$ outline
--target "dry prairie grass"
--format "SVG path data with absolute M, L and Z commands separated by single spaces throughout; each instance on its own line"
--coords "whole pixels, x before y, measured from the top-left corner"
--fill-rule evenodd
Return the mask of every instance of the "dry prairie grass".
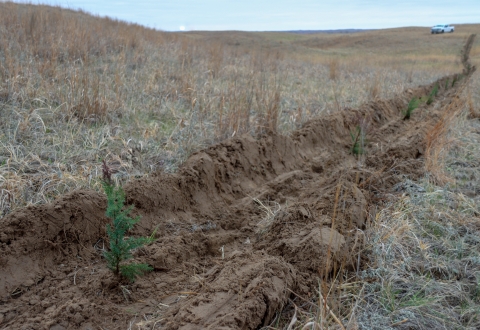
M 356 315 L 357 326 L 362 329 L 478 329 L 480 325 L 480 279 L 479 246 L 480 242 L 478 196 L 480 178 L 478 164 L 480 157 L 478 130 L 478 120 L 469 117 L 468 104 L 455 101 L 457 109 L 450 109 L 456 116 L 452 114 L 440 121 L 441 127 L 435 127 L 432 133 L 439 140 L 431 146 L 436 160 L 434 173 L 429 171 L 427 176 L 418 183 L 409 183 L 405 193 L 379 213 L 373 227 L 366 231 L 367 253 L 371 267 L 362 273 L 364 279 L 376 278 L 374 282 L 364 282 L 359 296 L 360 306 Z M 470 84 L 478 88 L 478 72 Z M 465 89 L 460 97 L 464 102 L 468 94 Z
M 0 2 L 0 192 L 0 217 L 19 207 L 51 201 L 59 195 L 78 188 L 100 189 L 101 160 L 105 159 L 115 171 L 114 180 L 123 181 L 160 170 L 173 172 L 193 152 L 230 136 L 242 134 L 256 135 L 271 131 L 287 134 L 311 118 L 344 107 L 354 107 L 375 97 L 389 97 L 410 86 L 428 83 L 441 76 L 456 71 L 460 65 L 453 60 L 458 54 L 452 52 L 472 27 L 448 36 L 416 40 L 420 30 L 415 32 L 398 30 L 374 31 L 348 36 L 316 35 L 306 36 L 289 33 L 200 32 L 182 33 L 168 33 L 56 7 L 24 5 Z M 396 43 L 403 38 L 413 51 L 399 51 Z M 478 47 L 471 51 L 478 60 Z M 328 43 L 328 48 L 316 47 Z
M 409 181 L 401 183 L 404 192 L 401 197 L 394 198 L 377 216 L 371 227 L 366 230 L 366 251 L 370 267 L 363 271 L 361 276 L 362 288 L 357 289 L 355 327 L 361 329 L 478 329 L 480 325 L 480 253 L 479 244 L 480 240 L 478 199 L 480 155 L 477 112 L 478 92 L 473 100 L 471 90 L 478 90 L 480 80 L 478 71 L 468 83 L 462 86 L 453 100 L 445 109 L 436 126 L 427 134 L 425 164 L 427 175 L 417 183 Z M 468 51 L 472 44 L 467 41 L 462 56 L 465 74 L 473 67 L 468 60 Z
M 330 283 L 320 282 L 310 301 L 295 295 L 282 313 L 278 314 L 275 323 L 264 329 L 363 329 L 367 330 L 420 329 L 460 329 L 471 330 L 480 328 L 480 229 L 479 225 L 480 157 L 480 126 L 478 118 L 471 116 L 468 99 L 478 111 L 478 93 L 472 95 L 471 90 L 480 90 L 480 73 L 476 72 L 471 79 L 446 108 L 443 116 L 427 136 L 426 175 L 417 182 L 406 180 L 396 185 L 392 190 L 398 193 L 385 195 L 385 206 L 373 214 L 365 230 L 358 230 L 359 240 L 365 264 L 361 271 L 340 270 Z
M 115 171 L 114 179 L 120 182 L 160 170 L 174 171 L 193 151 L 236 134 L 262 134 L 271 130 L 286 134 L 311 118 L 344 107 L 354 107 L 370 99 L 390 97 L 408 87 L 429 83 L 441 76 L 461 70 L 458 49 L 478 26 L 460 26 L 453 35 L 430 36 L 428 29 L 398 29 L 365 32 L 352 35 L 297 35 L 290 33 L 199 32 L 176 34 L 161 32 L 59 8 L 0 3 L 0 218 L 24 205 L 47 202 L 66 192 L 83 187 L 100 189 L 101 162 L 104 158 Z M 287 320 L 283 328 L 294 329 L 320 328 L 379 329 L 441 328 L 478 329 L 480 308 L 480 234 L 478 230 L 478 206 L 480 146 L 478 120 L 473 119 L 480 113 L 480 76 L 476 73 L 431 136 L 429 176 L 381 211 L 363 235 L 370 268 L 356 274 L 340 274 L 329 289 L 323 282 L 315 294 L 317 303 L 302 300 L 302 306 L 295 306 L 295 327 Z M 474 45 L 471 53 L 472 63 L 479 65 L 480 47 Z M 265 211 L 264 226 L 276 212 L 263 204 Z

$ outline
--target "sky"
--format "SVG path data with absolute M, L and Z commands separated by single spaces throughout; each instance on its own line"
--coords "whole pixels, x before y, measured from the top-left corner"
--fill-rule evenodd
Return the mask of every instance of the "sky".
M 345 29 L 349 28 L 362 29 L 373 29 L 408 26 L 432 26 L 438 24 L 480 23 L 480 0 L 457 0 L 453 1 L 437 0 L 282 0 L 204 0 L 200 1 L 186 0 L 140 0 L 132 1 L 98 0 L 44 0 L 32 2 L 56 5 L 72 9 L 80 8 L 90 13 L 136 23 L 161 30 L 169 31 L 190 30 L 229 30 L 262 31 L 315 30 Z

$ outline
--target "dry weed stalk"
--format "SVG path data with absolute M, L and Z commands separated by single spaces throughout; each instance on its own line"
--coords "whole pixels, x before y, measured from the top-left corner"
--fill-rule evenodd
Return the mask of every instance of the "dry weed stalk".
M 335 107 L 337 111 L 341 111 L 342 108 L 341 103 L 343 88 L 337 84 L 339 83 L 335 81 L 332 85 L 332 90 L 334 102 Z
M 339 73 L 339 62 L 337 58 L 330 60 L 329 65 L 329 79 L 333 81 L 335 81 L 338 79 Z
M 253 201 L 258 205 L 260 209 L 264 214 L 261 221 L 257 225 L 258 228 L 257 231 L 258 234 L 262 234 L 268 231 L 274 221 L 276 216 L 281 209 L 280 204 L 274 201 L 272 202 L 264 203 L 257 198 L 252 198 Z
M 335 231 L 335 221 L 337 214 L 337 209 L 339 201 L 340 193 L 343 187 L 343 183 L 339 182 L 336 189 L 334 205 L 332 218 L 331 223 L 331 233 L 329 239 L 328 248 L 326 258 L 324 280 L 325 282 L 328 278 L 328 272 L 330 268 L 331 256 L 331 248 Z
M 377 99 L 380 96 L 381 92 L 381 88 L 380 79 L 378 73 L 376 73 L 370 85 L 369 90 L 369 97 L 373 100 Z

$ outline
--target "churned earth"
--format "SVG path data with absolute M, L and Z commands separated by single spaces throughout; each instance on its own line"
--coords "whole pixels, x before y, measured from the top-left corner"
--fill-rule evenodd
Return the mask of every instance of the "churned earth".
M 271 133 L 257 139 L 247 136 L 233 138 L 192 155 L 176 174 L 161 173 L 130 182 L 125 187 L 127 203 L 135 206 L 134 214 L 142 217 L 132 235 L 150 235 L 155 231 L 156 242 L 134 252 L 137 260 L 150 264 L 155 269 L 133 283 L 119 282 L 106 267 L 102 252 L 108 245 L 105 229 L 108 220 L 105 216 L 106 198 L 93 191 L 76 191 L 45 205 L 27 207 L 0 219 L 0 327 L 6 329 L 125 329 L 254 329 L 267 325 L 295 291 L 298 296 L 310 297 L 320 278 L 329 278 L 340 269 L 356 269 L 364 264 L 360 253 L 362 237 L 359 232 L 372 220 L 385 195 L 396 184 L 408 178 L 415 179 L 424 173 L 425 136 L 458 95 L 466 78 L 451 86 L 455 78 L 450 76 L 429 85 L 407 90 L 391 100 L 375 100 L 357 109 L 345 109 L 309 122 L 289 136 Z M 437 85 L 439 94 L 429 106 L 423 101 L 409 120 L 403 120 L 403 113 L 412 97 L 427 97 Z M 359 131 L 366 136 L 363 155 L 354 155 L 352 138 Z

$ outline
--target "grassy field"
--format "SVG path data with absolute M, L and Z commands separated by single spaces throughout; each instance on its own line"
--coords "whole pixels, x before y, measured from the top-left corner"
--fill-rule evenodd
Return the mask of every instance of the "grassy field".
M 479 30 L 480 25 L 456 25 L 455 34 L 431 35 L 429 29 L 416 27 L 343 34 L 302 34 L 275 32 L 196 32 L 168 33 L 60 8 L 7 3 L 0 4 L 0 219 L 18 208 L 53 201 L 60 195 L 78 188 L 101 190 L 102 160 L 106 161 L 115 172 L 114 179 L 121 183 L 159 171 L 174 172 L 192 152 L 233 136 L 247 134 L 258 136 L 271 131 L 288 134 L 310 119 L 345 108 L 353 108 L 375 99 L 392 97 L 407 88 L 430 83 L 443 76 L 461 71 L 460 51 L 467 37 Z M 480 325 L 480 246 L 478 194 L 480 187 L 479 159 L 480 73 L 476 72 L 458 99 L 455 111 L 427 156 L 428 175 L 420 182 L 412 183 L 401 197 L 392 200 L 365 232 L 364 250 L 370 267 L 352 281 L 346 278 L 339 291 L 337 308 L 328 313 L 320 308 L 300 311 L 295 327 L 303 330 L 305 325 L 336 328 L 338 324 L 332 315 L 338 315 L 350 329 L 477 329 Z M 277 328 L 287 328 L 292 319 L 292 308 L 279 315 Z M 471 61 L 478 67 L 480 63 L 480 45 L 477 40 L 471 52 Z
M 97 189 L 101 160 L 106 159 L 116 170 L 115 179 L 121 182 L 157 171 L 174 171 L 193 152 L 228 137 L 241 134 L 258 135 L 270 130 L 287 134 L 310 118 L 345 107 L 353 107 L 378 97 L 387 98 L 407 87 L 430 82 L 442 75 L 458 71 L 458 52 L 465 38 L 476 26 L 459 26 L 453 35 L 431 36 L 425 28 L 396 29 L 344 35 L 276 33 L 208 32 L 167 33 L 59 8 L 12 4 L 0 3 L 0 112 L 2 119 L 0 123 L 0 217 L 19 207 L 51 201 L 60 194 L 82 187 Z M 478 59 L 480 51 L 477 46 L 473 51 L 474 59 Z

